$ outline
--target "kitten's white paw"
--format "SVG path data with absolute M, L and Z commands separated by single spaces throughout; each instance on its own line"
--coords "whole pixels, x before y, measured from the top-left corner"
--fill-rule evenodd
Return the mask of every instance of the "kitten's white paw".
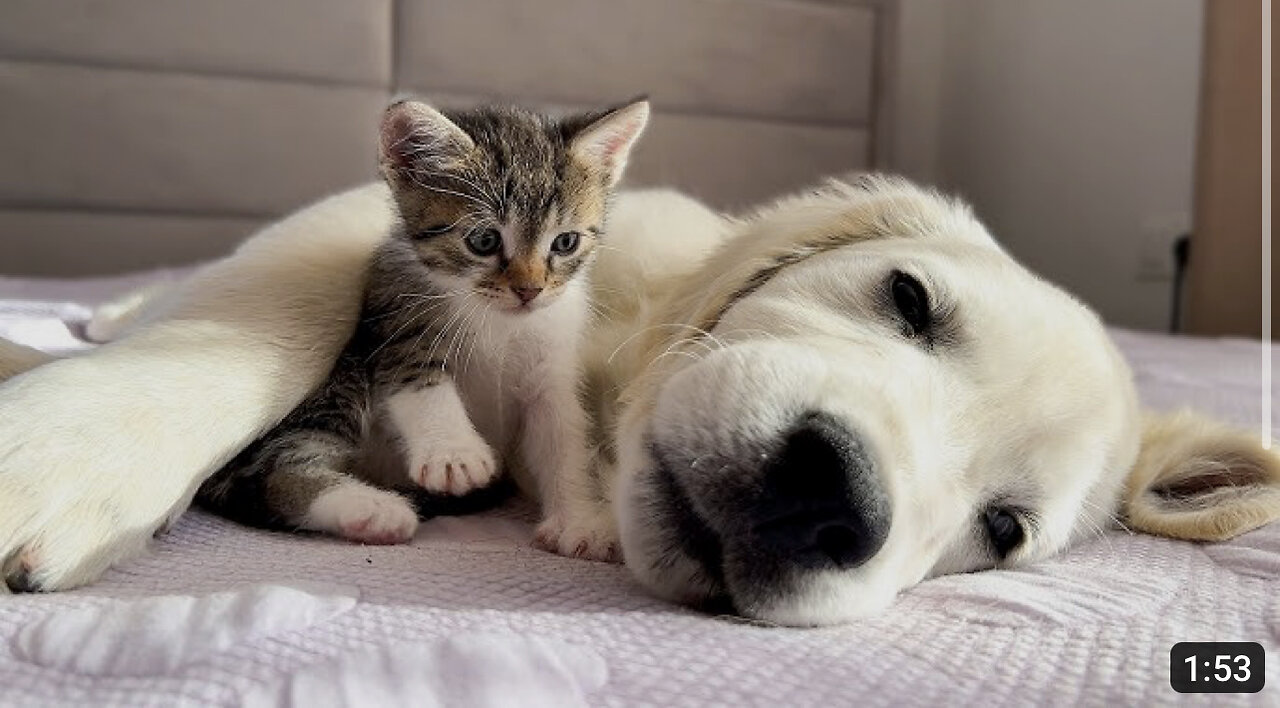
M 554 515 L 542 521 L 535 531 L 534 544 L 538 548 L 565 556 L 590 560 L 619 563 L 623 561 L 618 531 L 611 514 L 602 512 L 592 515 Z
M 344 483 L 325 491 L 312 502 L 304 528 L 331 533 L 355 542 L 373 545 L 389 545 L 407 542 L 415 535 L 419 521 L 416 511 L 406 499 L 393 492 L 369 487 L 359 483 Z
M 499 471 L 494 454 L 489 445 L 477 435 L 468 440 L 456 442 L 440 442 L 415 452 L 410 458 L 409 470 L 413 480 L 428 491 L 458 495 L 486 486 L 497 476 Z

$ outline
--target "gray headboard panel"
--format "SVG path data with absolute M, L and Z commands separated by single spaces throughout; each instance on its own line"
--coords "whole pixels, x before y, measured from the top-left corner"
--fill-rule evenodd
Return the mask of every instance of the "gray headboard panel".
M 450 107 L 500 99 L 560 110 L 596 106 L 647 92 L 656 112 L 629 172 L 629 183 L 675 185 L 725 209 L 745 206 L 831 173 L 873 166 L 887 129 L 885 96 L 893 7 L 888 0 L 243 0 L 6 0 L 0 4 L 0 274 L 74 276 L 186 263 L 223 253 L 257 226 L 326 193 L 373 178 L 376 117 L 391 95 L 408 91 Z

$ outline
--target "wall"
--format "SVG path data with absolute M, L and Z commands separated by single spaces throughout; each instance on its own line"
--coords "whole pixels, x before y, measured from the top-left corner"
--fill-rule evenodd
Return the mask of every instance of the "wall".
M 0 273 L 67 277 L 188 263 L 224 253 L 253 229 L 326 193 L 376 177 L 376 125 L 391 95 L 409 90 L 449 108 L 497 99 L 560 109 L 602 105 L 647 91 L 654 100 L 655 115 L 627 170 L 629 183 L 679 186 L 722 208 L 743 207 L 811 183 L 820 176 L 867 166 L 877 137 L 871 119 L 880 110 L 872 68 L 881 51 L 882 13 L 891 0 L 486 0 L 181 0 L 0 0 Z M 576 29 L 573 42 L 562 39 L 567 26 Z
M 1202 16 L 1201 0 L 905 0 L 900 10 L 898 116 L 893 162 L 901 171 L 963 194 L 1012 253 L 1031 268 L 1083 298 L 1113 324 L 1148 329 L 1167 328 L 1171 295 L 1168 252 L 1173 237 L 1190 229 Z
M 1263 331 L 1263 271 L 1271 268 L 1260 238 L 1263 226 L 1263 98 L 1258 86 L 1263 84 L 1262 62 L 1263 38 L 1259 29 L 1263 22 L 1263 5 L 1255 2 L 1215 2 L 1207 8 L 1197 170 L 1196 220 L 1192 246 L 1194 256 L 1188 276 L 1186 325 L 1189 332 L 1206 335 L 1271 336 Z M 1268 295 L 1274 300 L 1275 289 Z

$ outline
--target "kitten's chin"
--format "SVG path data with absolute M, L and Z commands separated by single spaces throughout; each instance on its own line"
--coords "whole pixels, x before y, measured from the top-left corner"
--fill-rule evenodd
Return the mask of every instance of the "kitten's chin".
M 514 316 L 518 316 L 532 313 L 544 310 L 556 303 L 556 297 L 550 298 L 540 298 L 527 302 L 504 302 L 498 306 L 507 314 Z

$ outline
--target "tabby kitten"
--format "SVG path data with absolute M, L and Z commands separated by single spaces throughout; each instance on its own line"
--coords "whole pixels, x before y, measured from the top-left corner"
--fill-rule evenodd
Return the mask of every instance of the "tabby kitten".
M 585 416 L 577 395 L 580 333 L 590 315 L 586 275 L 602 238 L 611 195 L 648 117 L 648 102 L 640 100 L 615 109 L 558 120 L 514 108 L 486 108 L 447 115 L 419 102 L 399 102 L 386 109 L 380 136 L 380 166 L 399 214 L 399 226 L 371 260 L 360 323 L 327 381 L 274 429 L 262 436 L 199 489 L 196 502 L 224 516 L 253 526 L 321 531 L 364 543 L 401 543 L 414 536 L 419 516 L 409 498 L 423 491 L 457 496 L 490 485 L 505 465 L 524 489 L 542 500 L 543 520 L 536 538 L 548 550 L 593 557 L 615 556 L 609 528 L 597 528 L 598 483 L 589 475 Z

